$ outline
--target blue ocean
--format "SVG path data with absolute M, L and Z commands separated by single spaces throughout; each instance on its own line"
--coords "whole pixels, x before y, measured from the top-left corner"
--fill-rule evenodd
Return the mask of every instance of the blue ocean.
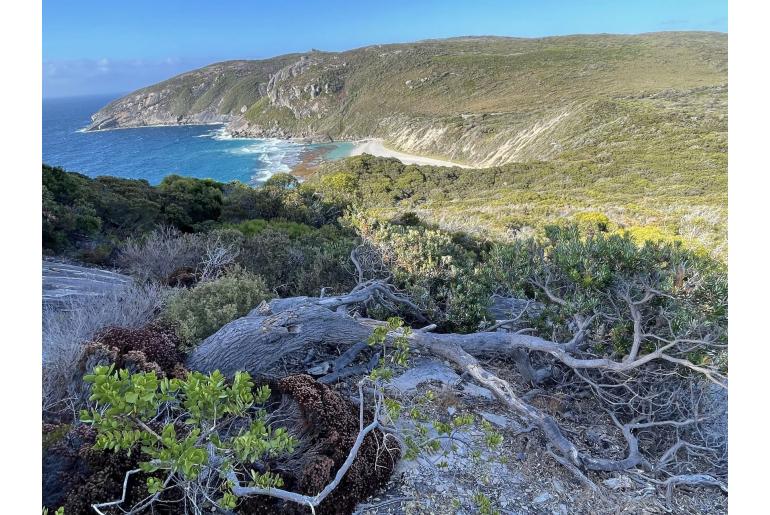
M 89 124 L 91 114 L 121 95 L 44 99 L 42 106 L 42 151 L 43 163 L 90 176 L 109 175 L 121 177 L 146 179 L 152 184 L 158 184 L 166 175 L 177 174 L 200 178 L 210 178 L 224 182 L 236 180 L 249 184 L 257 184 L 276 172 L 287 172 L 299 164 L 310 164 L 318 161 L 346 157 L 354 145 L 346 142 L 327 144 L 303 144 L 277 139 L 245 139 L 229 137 L 220 125 L 156 127 L 89 132 L 81 130 Z

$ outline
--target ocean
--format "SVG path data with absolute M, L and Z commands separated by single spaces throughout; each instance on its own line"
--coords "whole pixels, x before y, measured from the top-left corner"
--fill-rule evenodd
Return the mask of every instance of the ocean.
M 209 125 L 137 128 L 90 132 L 81 130 L 90 123 L 90 115 L 121 95 L 44 99 L 42 106 L 42 163 L 91 176 L 107 175 L 144 179 L 155 185 L 167 175 L 174 174 L 200 178 L 209 178 L 224 182 L 236 180 L 249 184 L 258 184 L 274 173 L 289 171 L 298 165 L 307 165 L 323 160 L 336 159 L 348 156 L 354 145 L 349 142 L 322 144 L 302 144 L 285 140 L 232 138 L 225 134 L 222 125 Z

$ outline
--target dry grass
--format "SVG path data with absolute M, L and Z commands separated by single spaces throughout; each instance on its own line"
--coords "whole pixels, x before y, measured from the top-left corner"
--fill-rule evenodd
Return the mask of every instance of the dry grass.
M 78 370 L 78 364 L 83 354 L 85 344 L 101 329 L 108 326 L 136 328 L 146 325 L 153 319 L 165 300 L 167 290 L 154 284 L 140 285 L 133 284 L 98 297 L 81 297 L 70 300 L 64 305 L 44 308 L 43 317 L 42 359 L 43 377 L 43 410 L 57 412 L 73 408 L 79 395 L 82 371 Z

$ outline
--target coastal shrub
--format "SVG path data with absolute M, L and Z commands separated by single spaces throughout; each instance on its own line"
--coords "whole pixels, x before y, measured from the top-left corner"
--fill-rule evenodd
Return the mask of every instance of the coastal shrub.
M 93 180 L 92 187 L 99 216 L 104 222 L 108 230 L 120 238 L 131 234 L 144 232 L 152 229 L 160 220 L 160 195 L 156 188 L 150 186 L 146 180 L 121 178 L 106 176 L 100 176 Z
M 406 291 L 413 300 L 435 321 L 441 323 L 442 329 L 457 331 L 474 331 L 485 317 L 489 301 L 489 291 L 478 272 L 477 265 L 479 257 L 477 250 L 469 248 L 470 240 L 462 235 L 453 236 L 443 231 L 422 226 L 409 226 L 381 223 L 361 215 L 354 215 L 350 220 L 361 232 L 361 237 L 379 251 L 383 262 L 392 273 L 395 284 Z
M 330 225 L 325 225 L 317 229 L 291 222 L 275 221 L 249 221 L 237 227 L 250 235 L 245 238 L 238 262 L 244 269 L 259 274 L 264 280 L 269 289 L 282 296 L 303 295 L 318 296 L 322 287 L 329 292 L 341 293 L 348 291 L 355 284 L 349 255 L 355 244 L 354 235 L 351 231 Z
M 215 332 L 228 322 L 245 315 L 262 301 L 271 298 L 261 277 L 243 270 L 235 270 L 217 279 L 200 283 L 192 289 L 181 289 L 170 298 L 162 317 L 174 328 L 184 347 L 192 347 Z
M 354 199 L 359 186 L 357 174 L 341 171 L 322 175 L 320 179 L 319 189 L 325 194 L 328 199 L 341 200 L 348 203 Z
M 255 219 L 242 222 L 236 225 L 230 226 L 239 231 L 244 235 L 248 237 L 257 235 L 269 228 L 276 231 L 284 233 L 290 238 L 297 238 L 301 236 L 306 235 L 312 232 L 313 228 L 305 224 L 279 219 L 268 220 L 260 219 Z
M 56 306 L 45 306 L 43 314 L 42 342 L 43 394 L 44 411 L 55 413 L 66 412 L 72 403 L 77 405 L 81 396 L 82 383 L 76 367 L 82 358 L 86 343 L 90 342 L 99 331 L 108 326 L 116 326 L 126 328 L 138 328 L 146 325 L 156 316 L 167 296 L 167 290 L 154 284 L 141 285 L 133 284 L 98 297 L 79 297 Z
M 202 258 L 204 250 L 204 240 L 201 235 L 182 233 L 178 229 L 165 225 L 159 227 L 143 237 L 130 237 L 121 246 L 118 251 L 117 264 L 127 272 L 141 280 L 147 280 L 164 283 L 176 271 L 185 267 L 197 268 Z
M 250 474 L 251 483 L 266 488 L 283 486 L 283 477 L 264 468 L 268 461 L 293 452 L 298 442 L 284 427 L 271 427 L 265 409 L 260 409 L 269 399 L 271 392 L 269 386 L 256 387 L 248 372 L 239 372 L 229 381 L 218 371 L 205 375 L 199 372 L 190 372 L 183 378 L 161 379 L 153 372 L 131 372 L 111 366 L 98 366 L 83 378 L 91 387 L 92 409 L 80 411 L 81 421 L 97 430 L 93 449 L 99 451 L 113 451 L 106 454 L 127 452 L 140 457 L 138 468 L 144 473 L 144 483 L 151 494 L 180 486 L 195 501 L 196 495 L 185 484 L 196 480 L 210 465 L 216 472 L 204 482 L 213 484 L 202 487 L 206 498 L 221 508 L 231 510 L 236 507 L 237 498 L 232 494 L 225 478 L 235 472 Z M 114 491 L 98 501 L 104 502 L 116 497 Z M 164 484 L 163 478 L 174 478 L 172 484 Z M 227 431 L 237 421 L 238 431 Z
M 43 248 L 57 253 L 70 253 L 93 262 L 108 263 L 117 242 L 130 235 L 152 229 L 160 220 L 159 193 L 147 181 L 109 177 L 100 177 L 92 179 L 82 175 L 43 165 L 42 171 L 43 195 Z
M 252 220 L 276 221 L 289 231 L 305 231 L 306 227 L 320 228 L 326 225 L 338 225 L 338 220 L 347 204 L 337 199 L 325 199 L 312 186 L 301 184 L 289 174 L 276 174 L 261 186 L 253 187 L 235 181 L 225 184 L 214 181 L 182 177 L 175 175 L 168 176 L 157 186 L 151 186 L 147 181 L 112 177 L 92 178 L 43 165 L 42 210 L 42 238 L 44 251 L 66 255 L 95 264 L 126 267 L 145 279 L 164 281 L 176 270 L 187 267 L 196 268 L 201 264 L 173 246 L 194 247 L 195 237 L 186 239 L 179 234 L 207 233 Z M 244 233 L 256 233 L 260 228 L 243 226 Z M 159 256 L 155 250 L 161 250 L 166 257 Z M 138 256 L 145 252 L 150 255 Z
M 209 179 L 199 179 L 183 177 L 178 175 L 170 175 L 165 177 L 158 187 L 161 198 L 161 211 L 165 222 L 187 232 L 193 231 L 197 225 L 210 220 L 218 220 L 221 213 L 223 202 L 223 184 Z
M 647 291 L 661 292 L 649 302 L 639 304 L 640 319 L 648 332 L 667 338 L 695 331 L 687 337 L 702 338 L 703 327 L 710 327 L 716 341 L 726 338 L 727 279 L 724 266 L 717 261 L 685 249 L 679 244 L 660 241 L 640 244 L 628 234 L 584 234 L 575 226 L 548 226 L 545 241 L 528 240 L 496 245 L 484 258 L 483 272 L 490 284 L 496 285 L 496 293 L 535 300 L 546 307 L 532 315 L 530 325 L 547 331 L 558 340 L 567 341 L 574 332 L 574 317 L 588 313 L 600 314 L 605 322 L 594 328 L 591 338 L 597 352 L 606 351 L 623 355 L 630 347 L 633 331 L 627 312 L 630 308 L 626 296 L 636 300 L 644 298 Z M 609 326 L 606 320 L 620 320 Z
M 42 229 L 43 247 L 59 252 L 66 250 L 76 245 L 79 241 L 97 233 L 101 227 L 101 220 L 97 215 L 95 209 L 86 203 L 80 202 L 70 205 L 60 204 L 56 199 L 54 195 L 44 183 L 42 201 Z
M 671 145 L 671 139 L 651 141 L 632 136 L 634 144 L 613 150 L 612 161 L 617 167 L 593 163 L 590 156 L 597 148 L 595 142 L 579 151 L 564 151 L 562 159 L 546 162 L 511 163 L 490 168 L 471 170 L 421 165 L 405 165 L 396 160 L 363 155 L 323 164 L 318 173 L 303 184 L 317 189 L 325 199 L 341 199 L 368 209 L 376 209 L 380 219 L 391 219 L 403 212 L 416 211 L 424 222 L 436 224 L 448 231 L 463 230 L 483 238 L 501 241 L 544 235 L 545 226 L 569 221 L 584 225 L 586 231 L 594 225 L 598 231 L 611 232 L 618 227 L 645 227 L 653 221 L 667 236 L 686 235 L 685 244 L 692 248 L 706 248 L 716 259 L 724 259 L 727 212 L 724 193 L 726 189 L 725 152 L 708 150 L 709 169 L 705 171 L 693 156 L 702 153 L 682 148 L 676 149 L 676 159 L 661 149 Z M 695 231 L 688 230 L 694 218 L 708 212 L 708 223 Z M 604 214 L 610 222 L 604 230 L 605 220 L 584 220 L 584 216 Z M 604 134 L 611 141 L 625 141 L 622 135 Z M 672 171 L 672 164 L 680 164 L 683 168 Z M 640 169 L 640 157 L 645 165 Z
M 277 219 L 319 227 L 326 224 L 334 224 L 347 204 L 336 199 L 320 196 L 314 187 L 304 184 L 299 184 L 295 178 L 287 174 L 277 174 L 269 178 L 262 186 L 252 187 L 234 181 L 223 186 L 224 200 L 219 220 L 226 224 L 237 224 L 244 221 L 256 219 L 270 220 Z
M 295 176 L 289 173 L 282 172 L 280 173 L 275 173 L 265 180 L 262 186 L 265 190 L 273 192 L 282 193 L 297 188 L 299 181 Z
M 610 231 L 611 223 L 608 217 L 603 213 L 591 211 L 592 212 L 585 212 L 579 213 L 574 217 L 576 225 L 584 232 L 588 233 L 603 232 L 605 233 Z
M 255 188 L 234 180 L 223 187 L 224 198 L 220 218 L 223 223 L 237 223 L 245 220 L 256 219 L 270 219 L 280 215 L 282 207 L 282 195 L 268 191 L 263 188 Z
M 627 234 L 635 241 L 640 244 L 644 244 L 646 242 L 658 242 L 675 243 L 684 241 L 678 236 L 670 233 L 657 226 L 634 226 L 617 231 L 621 234 Z

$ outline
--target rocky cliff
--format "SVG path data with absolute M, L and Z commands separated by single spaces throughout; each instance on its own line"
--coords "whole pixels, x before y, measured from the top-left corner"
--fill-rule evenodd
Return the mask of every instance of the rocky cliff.
M 382 138 L 391 146 L 402 151 L 440 157 L 479 166 L 491 166 L 517 161 L 553 159 L 591 143 L 591 134 L 628 119 L 630 111 L 646 110 L 653 128 L 666 123 L 672 111 L 649 99 L 664 97 L 685 99 L 675 105 L 676 116 L 698 118 L 704 94 L 713 105 L 726 105 L 727 61 L 727 36 L 723 33 L 647 33 L 635 36 L 573 36 L 533 39 L 483 37 L 425 41 L 417 43 L 373 46 L 339 53 L 313 51 L 256 61 L 233 61 L 213 64 L 138 91 L 116 101 L 94 114 L 91 129 L 198 123 L 226 123 L 230 133 L 241 136 L 322 139 Z

